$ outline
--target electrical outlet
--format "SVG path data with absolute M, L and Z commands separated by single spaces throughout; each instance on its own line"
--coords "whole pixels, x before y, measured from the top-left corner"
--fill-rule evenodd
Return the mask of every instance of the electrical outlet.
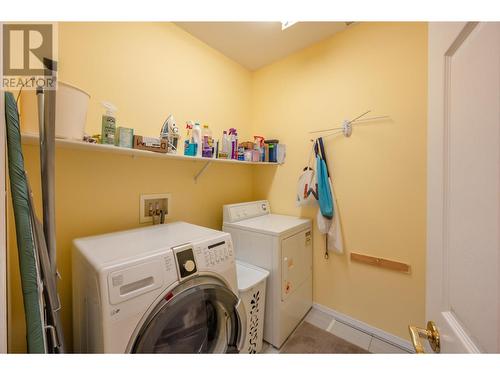
M 171 193 L 165 193 L 163 194 L 158 194 L 140 195 L 140 223 L 150 223 L 154 220 L 151 214 L 151 210 L 154 213 L 156 209 L 161 210 L 165 213 L 165 218 L 167 217 L 170 211 L 170 207 Z

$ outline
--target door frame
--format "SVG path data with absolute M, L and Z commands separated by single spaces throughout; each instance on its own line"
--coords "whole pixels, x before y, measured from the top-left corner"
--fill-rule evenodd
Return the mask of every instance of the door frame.
M 0 353 L 7 353 L 7 244 L 6 204 L 6 170 L 5 147 L 5 130 L 4 99 L 3 90 L 0 90 Z M 3 47 L 2 43 L 3 37 L 3 23 L 0 22 L 0 56 L 3 56 Z M 0 58 L 0 79 L 3 79 L 3 58 Z

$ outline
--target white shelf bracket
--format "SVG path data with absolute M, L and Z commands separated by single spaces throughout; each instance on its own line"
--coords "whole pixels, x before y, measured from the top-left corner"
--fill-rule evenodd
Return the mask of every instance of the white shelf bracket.
M 198 180 L 201 176 L 206 170 L 211 163 L 211 161 L 209 161 L 205 163 L 205 164 L 200 170 L 194 177 L 194 181 L 196 184 Z

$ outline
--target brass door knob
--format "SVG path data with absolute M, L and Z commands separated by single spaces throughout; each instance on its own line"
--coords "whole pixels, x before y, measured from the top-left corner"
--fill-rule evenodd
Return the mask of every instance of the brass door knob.
M 420 339 L 421 338 L 427 339 L 432 349 L 436 353 L 440 353 L 440 337 L 439 332 L 436 325 L 433 321 L 428 321 L 427 325 L 427 329 L 425 329 L 409 325 L 408 327 L 409 329 L 411 340 L 417 354 L 425 353 L 424 347 Z

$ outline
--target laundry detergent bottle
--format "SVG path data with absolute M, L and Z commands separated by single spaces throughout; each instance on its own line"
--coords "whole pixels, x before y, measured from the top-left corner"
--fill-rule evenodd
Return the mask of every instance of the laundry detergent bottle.
M 101 140 L 101 144 L 106 144 L 115 145 L 116 120 L 116 114 L 117 108 L 113 104 L 109 102 L 104 101 L 100 103 L 105 107 L 105 113 L 102 117 Z
M 238 157 L 238 143 L 237 130 L 234 128 L 230 128 L 229 130 L 229 134 L 231 145 L 231 153 L 229 158 L 232 159 L 237 159 Z
M 203 146 L 202 153 L 202 157 L 212 158 L 213 148 L 213 140 L 211 131 L 208 125 L 204 124 L 202 131 L 202 142 Z

